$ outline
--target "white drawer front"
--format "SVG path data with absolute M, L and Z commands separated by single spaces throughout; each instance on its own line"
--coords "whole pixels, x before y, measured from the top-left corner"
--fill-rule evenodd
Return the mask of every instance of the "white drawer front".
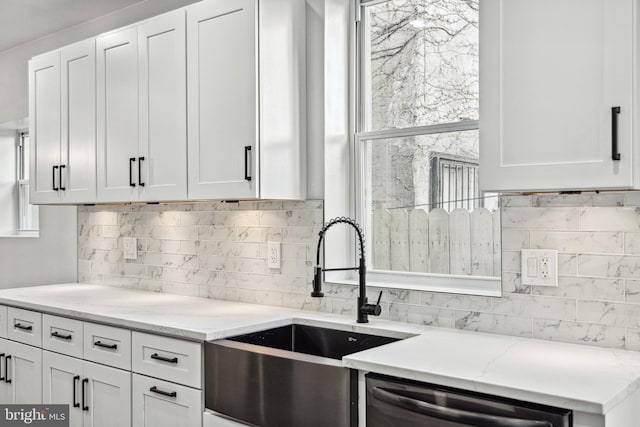
M 9 307 L 8 310 L 7 337 L 12 340 L 38 347 L 42 347 L 42 313 Z
M 203 405 L 202 400 L 202 391 L 149 377 L 133 374 L 133 426 L 140 426 L 200 427 L 202 424 Z
M 131 370 L 131 331 L 126 329 L 84 322 L 84 359 L 126 370 Z
M 202 388 L 202 345 L 198 343 L 143 333 L 133 332 L 133 352 L 132 357 L 133 371 L 139 373 L 197 388 Z
M 7 328 L 8 307 L 6 306 L 0 306 L 0 338 L 7 338 Z
M 82 321 L 44 314 L 42 319 L 43 325 L 43 333 L 42 337 L 44 349 L 60 353 L 79 358 L 83 358 L 83 323 Z

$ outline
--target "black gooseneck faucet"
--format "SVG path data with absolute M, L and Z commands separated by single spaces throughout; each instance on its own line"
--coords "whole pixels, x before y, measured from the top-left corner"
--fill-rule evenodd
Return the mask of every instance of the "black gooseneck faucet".
M 327 222 L 319 233 L 319 239 L 317 247 L 316 267 L 314 275 L 312 297 L 323 297 L 322 286 L 322 272 L 327 271 L 342 271 L 357 270 L 359 275 L 359 296 L 357 299 L 357 323 L 368 323 L 368 315 L 380 316 L 381 312 L 380 300 L 382 295 L 381 291 L 376 304 L 368 304 L 368 300 L 366 296 L 366 272 L 365 251 L 363 233 L 359 225 L 353 219 L 344 217 L 338 217 Z M 328 230 L 335 225 L 340 223 L 349 225 L 355 229 L 359 240 L 360 256 L 359 265 L 355 267 L 345 268 L 323 268 L 320 264 L 320 252 L 322 243 L 325 235 Z

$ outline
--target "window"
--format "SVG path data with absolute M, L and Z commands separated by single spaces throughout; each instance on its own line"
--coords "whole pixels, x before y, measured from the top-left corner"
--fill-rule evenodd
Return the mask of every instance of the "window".
M 18 133 L 17 142 L 17 167 L 18 197 L 19 233 L 27 233 L 39 230 L 39 210 L 37 206 L 29 204 L 29 154 L 29 135 L 27 131 Z
M 358 169 L 357 178 L 359 215 L 369 237 L 372 255 L 369 268 L 387 278 L 396 273 L 394 281 L 403 281 L 398 272 L 421 277 L 427 282 L 437 275 L 452 275 L 458 278 L 497 283 L 500 272 L 499 215 L 496 194 L 480 194 L 478 182 L 479 154 L 479 0 L 362 0 L 357 35 L 356 148 Z

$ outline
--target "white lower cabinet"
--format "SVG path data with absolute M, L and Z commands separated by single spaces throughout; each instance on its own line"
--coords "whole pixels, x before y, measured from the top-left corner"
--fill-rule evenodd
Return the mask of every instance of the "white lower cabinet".
M 3 359 L 4 363 L 4 370 L 5 384 L 8 385 L 8 399 L 7 403 L 22 404 L 38 404 L 42 402 L 42 349 L 15 342 L 8 341 L 7 350 Z
M 79 427 L 83 426 L 83 416 L 81 403 L 81 384 L 83 369 L 83 360 L 63 355 L 44 350 L 43 353 L 43 404 L 69 404 L 69 427 Z
M 100 427 L 121 426 L 125 427 L 131 425 L 131 373 L 118 369 L 47 351 L 43 351 L 43 391 L 44 403 L 70 404 L 70 427 Z
M 202 425 L 202 391 L 133 373 L 133 427 L 194 427 Z
M 86 412 L 84 418 L 84 427 L 110 427 L 117 426 L 122 427 L 131 426 L 131 373 L 126 371 L 84 361 L 84 375 L 82 387 L 86 387 Z

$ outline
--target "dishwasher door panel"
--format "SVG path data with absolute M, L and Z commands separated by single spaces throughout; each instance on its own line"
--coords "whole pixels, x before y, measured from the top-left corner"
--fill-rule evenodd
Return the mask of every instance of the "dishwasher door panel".
M 568 410 L 527 403 L 432 385 L 369 374 L 367 378 L 367 427 L 537 427 L 572 427 L 572 412 Z

